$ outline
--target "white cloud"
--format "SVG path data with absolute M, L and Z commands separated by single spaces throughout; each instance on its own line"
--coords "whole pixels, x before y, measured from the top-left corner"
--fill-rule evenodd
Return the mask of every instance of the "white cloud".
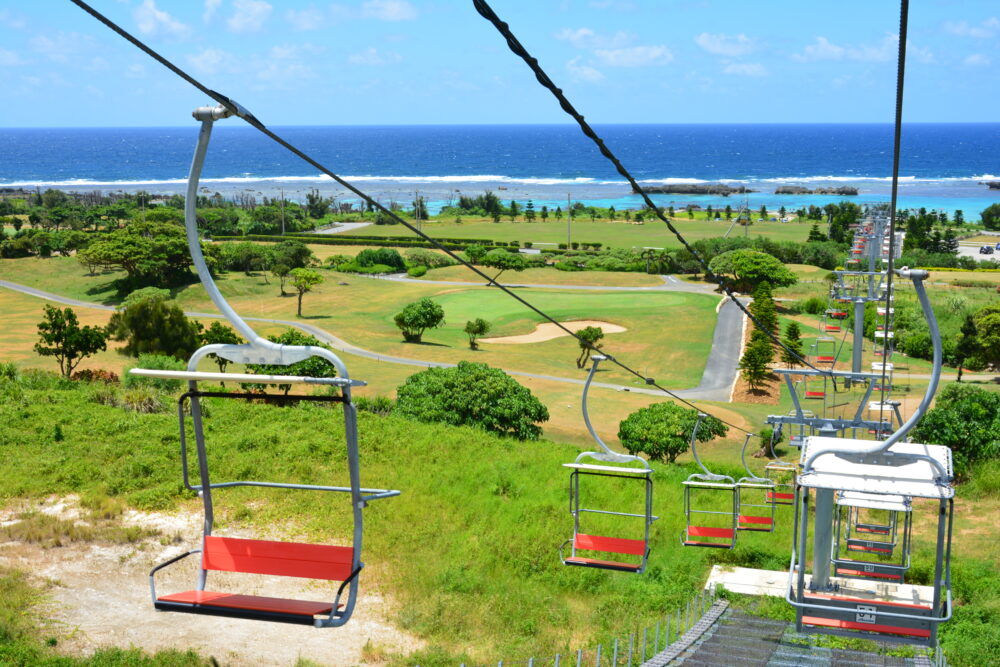
M 15 66 L 25 64 L 25 61 L 15 52 L 0 48 L 0 66 Z
M 608 66 L 633 67 L 667 64 L 673 60 L 673 55 L 665 45 L 649 45 L 647 46 L 639 46 L 617 49 L 597 49 L 594 53 L 600 62 Z
M 888 62 L 896 58 L 898 51 L 898 35 L 892 34 L 886 34 L 878 44 L 835 45 L 824 37 L 818 36 L 813 44 L 808 45 L 804 48 L 802 53 L 792 54 L 792 59 L 799 62 L 832 61 L 879 62 Z M 908 40 L 907 45 L 907 56 L 920 63 L 929 63 L 934 62 L 934 55 L 928 48 L 916 46 Z
M 604 75 L 598 70 L 588 65 L 579 63 L 582 57 L 578 56 L 567 62 L 566 68 L 575 80 L 583 81 L 591 83 L 598 83 L 604 79 Z
M 183 23 L 175 19 L 167 12 L 157 8 L 154 0 L 144 0 L 142 4 L 133 10 L 133 17 L 137 24 L 139 32 L 149 36 L 163 35 L 175 37 L 182 37 L 189 32 L 189 27 Z
M 972 54 L 968 56 L 963 60 L 963 64 L 967 66 L 989 66 L 992 61 L 987 55 L 976 53 L 978 54 Z
M 724 67 L 723 72 L 727 74 L 754 77 L 760 77 L 767 76 L 768 72 L 764 66 L 758 63 L 730 63 Z
M 239 69 L 238 65 L 240 61 L 237 57 L 230 53 L 221 49 L 213 48 L 207 48 L 198 54 L 186 56 L 186 58 L 191 67 L 203 74 L 213 74 L 220 71 L 233 72 Z
M 412 20 L 417 17 L 417 9 L 406 0 L 365 0 L 362 4 L 362 16 L 366 18 L 372 18 L 385 21 L 401 21 Z
M 370 66 L 376 66 L 392 64 L 400 62 L 402 58 L 398 53 L 390 52 L 380 53 L 374 46 L 349 56 L 348 61 L 352 64 Z
M 755 50 L 756 44 L 744 34 L 729 36 L 725 34 L 719 34 L 701 33 L 695 37 L 695 42 L 706 51 L 713 54 L 732 57 L 745 55 Z
M 293 28 L 300 31 L 304 31 L 317 30 L 323 28 L 325 24 L 324 20 L 325 16 L 322 11 L 311 6 L 302 10 L 289 10 L 286 14 L 286 18 Z
M 0 10 L 0 23 L 10 28 L 17 29 L 24 29 L 27 25 L 26 19 L 22 16 L 14 14 L 8 10 Z
M 51 35 L 38 35 L 30 40 L 31 49 L 40 54 L 51 61 L 64 64 L 77 64 L 83 61 L 85 56 L 94 51 L 94 41 L 91 36 L 74 33 L 65 33 L 60 31 Z
M 970 25 L 967 21 L 951 22 L 945 22 L 944 29 L 949 33 L 960 36 L 978 38 L 990 38 L 1000 33 L 1000 20 L 996 17 L 990 17 L 977 26 Z
M 632 43 L 634 39 L 632 35 L 621 30 L 611 35 L 600 35 L 588 27 L 575 28 L 565 28 L 554 35 L 557 40 L 568 42 L 578 49 L 585 49 L 602 48 L 607 49 L 622 48 Z
M 222 0 L 205 0 L 204 4 L 203 21 L 206 23 L 210 22 L 214 16 L 217 10 L 222 5 Z
M 250 32 L 260 30 L 272 11 L 272 6 L 262 0 L 233 0 L 234 13 L 227 21 L 228 28 L 234 32 Z

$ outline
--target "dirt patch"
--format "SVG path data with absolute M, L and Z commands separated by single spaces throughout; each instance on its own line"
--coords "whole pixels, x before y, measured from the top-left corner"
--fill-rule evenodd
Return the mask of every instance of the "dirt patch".
M 64 547 L 46 549 L 37 545 L 18 542 L 0 543 L 0 565 L 28 572 L 43 585 L 47 582 L 49 636 L 56 636 L 62 652 L 87 656 L 102 647 L 137 647 L 151 652 L 167 649 L 194 649 L 205 657 L 213 656 L 222 664 L 249 665 L 291 665 L 301 658 L 327 665 L 361 664 L 374 647 L 386 654 L 407 654 L 422 647 L 424 642 L 397 629 L 387 620 L 395 608 L 371 583 L 362 581 L 356 611 L 346 627 L 330 629 L 154 611 L 147 581 L 151 567 L 196 546 L 200 532 L 201 515 L 190 511 L 173 514 L 126 511 L 121 522 L 160 530 L 160 537 L 130 544 L 74 543 Z M 306 600 L 332 599 L 339 582 L 314 582 L 291 578 L 211 573 L 209 589 Z M 197 555 L 157 574 L 157 593 L 177 592 L 195 587 Z M 52 498 L 34 509 L 70 517 L 79 515 L 73 498 Z M 0 511 L 0 521 L 15 521 L 23 506 Z
M 480 343 L 511 344 L 524 344 L 542 342 L 569 335 L 554 323 L 548 322 L 537 325 L 534 331 L 527 334 L 511 336 L 479 339 Z M 562 325 L 574 333 L 589 326 L 600 327 L 605 334 L 626 332 L 627 328 L 611 323 L 592 320 L 563 322 Z

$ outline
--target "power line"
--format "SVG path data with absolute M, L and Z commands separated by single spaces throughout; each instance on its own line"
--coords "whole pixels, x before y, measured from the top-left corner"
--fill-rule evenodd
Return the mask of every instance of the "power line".
M 505 39 L 511 51 L 522 59 L 532 71 L 540 84 L 554 95 L 564 111 L 576 121 L 584 134 L 595 143 L 602 155 L 614 165 L 619 174 L 628 181 L 634 192 L 639 193 L 647 207 L 655 213 L 660 220 L 664 222 L 680 243 L 695 259 L 705 271 L 706 277 L 717 282 L 729 298 L 736 304 L 758 329 L 764 332 L 770 339 L 802 364 L 822 374 L 829 373 L 813 365 L 806 359 L 783 343 L 775 334 L 761 324 L 736 296 L 723 278 L 714 274 L 710 269 L 708 264 L 671 223 L 636 180 L 571 103 L 560 88 L 558 88 L 539 64 L 537 59 L 532 56 L 511 31 L 509 25 L 500 19 L 485 0 L 472 0 L 476 10 L 497 29 Z
M 493 281 L 491 277 L 419 229 L 410 224 L 395 213 L 300 150 L 269 129 L 251 113 L 229 98 L 207 87 L 86 3 L 81 0 L 69 0 L 180 77 L 265 135 L 358 196 L 371 207 L 380 211 L 408 229 L 475 273 L 500 289 L 509 296 L 571 336 L 586 348 L 602 354 L 621 369 L 642 380 L 645 384 L 656 388 L 678 401 L 696 410 L 704 410 L 637 371 L 583 339 L 563 324 L 514 292 L 509 287 Z M 748 434 L 746 429 L 722 419 L 712 416 L 725 425 Z M 733 297 L 744 312 L 749 314 L 739 301 Z

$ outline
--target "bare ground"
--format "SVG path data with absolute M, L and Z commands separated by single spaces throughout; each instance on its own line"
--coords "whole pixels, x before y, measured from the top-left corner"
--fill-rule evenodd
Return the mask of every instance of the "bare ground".
M 478 339 L 483 343 L 506 344 L 521 344 L 542 342 L 569 335 L 561 328 L 550 322 L 545 322 L 537 325 L 531 333 L 520 335 Z M 600 327 L 605 334 L 626 332 L 626 328 L 616 324 L 593 320 L 581 320 L 577 321 L 568 321 L 561 324 L 574 333 L 590 326 Z
M 387 619 L 393 609 L 385 597 L 362 581 L 358 603 L 351 621 L 345 627 L 319 630 L 312 627 L 154 611 L 151 601 L 147 574 L 152 566 L 191 548 L 199 540 L 201 516 L 190 512 L 168 514 L 127 511 L 121 518 L 122 523 L 160 530 L 161 536 L 130 545 L 83 542 L 48 548 L 22 542 L 0 542 L 0 564 L 27 572 L 46 587 L 50 603 L 44 613 L 48 620 L 47 635 L 56 637 L 63 652 L 85 656 L 102 647 L 137 647 L 152 652 L 163 649 L 192 650 L 227 665 L 292 665 L 301 658 L 325 665 L 379 664 L 378 654 L 407 654 L 422 647 L 422 641 L 394 627 Z M 308 600 L 331 600 L 338 582 L 314 583 L 300 579 L 212 573 L 209 589 Z M 194 556 L 157 574 L 158 592 L 177 592 L 194 588 L 198 557 Z M 33 508 L 69 520 L 80 520 L 74 498 L 50 498 Z M 0 510 L 0 526 L 12 524 L 25 505 Z

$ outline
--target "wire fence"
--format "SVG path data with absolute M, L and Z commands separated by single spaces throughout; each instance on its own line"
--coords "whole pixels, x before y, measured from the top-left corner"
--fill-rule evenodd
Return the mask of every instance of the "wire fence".
M 612 637 L 597 645 L 551 656 L 529 657 L 507 660 L 500 660 L 495 663 L 462 664 L 461 667 L 512 667 L 516 666 L 541 667 L 637 667 L 646 663 L 675 644 L 682 645 L 694 640 L 684 636 L 695 628 L 717 600 L 714 590 L 700 592 L 688 601 L 685 606 L 665 615 L 652 624 Z

